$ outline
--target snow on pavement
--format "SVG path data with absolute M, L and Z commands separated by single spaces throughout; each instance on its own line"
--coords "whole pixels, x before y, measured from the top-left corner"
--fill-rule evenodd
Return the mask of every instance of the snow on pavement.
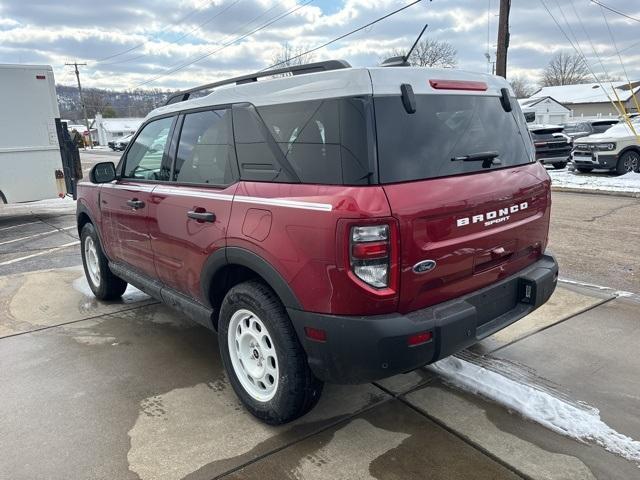
M 621 176 L 613 176 L 606 172 L 598 173 L 586 173 L 574 172 L 564 169 L 559 171 L 547 170 L 552 179 L 552 187 L 566 187 L 583 189 L 588 190 L 603 191 L 640 193 L 640 173 L 631 172 Z
M 457 357 L 448 357 L 426 368 L 444 378 L 448 382 L 459 388 L 487 398 L 557 433 L 585 442 L 594 442 L 610 452 L 640 464 L 640 442 L 622 434 L 613 429 L 601 420 L 599 410 L 581 402 L 575 402 L 554 394 L 548 389 L 531 382 L 523 383 L 508 377 L 491 368 L 491 359 L 483 359 L 484 366 L 467 361 Z M 499 364 L 499 360 L 493 360 L 499 368 Z

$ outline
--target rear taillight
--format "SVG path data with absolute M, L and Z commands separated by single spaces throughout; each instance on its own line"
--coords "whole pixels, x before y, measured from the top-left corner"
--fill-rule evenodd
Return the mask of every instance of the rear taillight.
M 382 225 L 352 226 L 350 232 L 350 265 L 353 272 L 360 280 L 375 288 L 386 288 L 390 286 L 391 259 L 391 242 L 389 225 Z

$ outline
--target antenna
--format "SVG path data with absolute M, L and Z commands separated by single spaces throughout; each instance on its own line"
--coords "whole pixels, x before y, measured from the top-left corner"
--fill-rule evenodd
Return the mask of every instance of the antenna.
M 385 67 L 394 66 L 410 66 L 408 60 L 413 51 L 417 45 L 419 41 L 428 27 L 428 24 L 425 25 L 418 36 L 409 50 L 405 55 L 401 56 L 391 57 L 383 61 L 380 65 Z
M 409 58 L 416 46 L 426 30 L 429 24 L 425 24 L 425 25 L 416 39 L 414 43 L 407 53 L 404 57 L 404 62 L 408 61 Z

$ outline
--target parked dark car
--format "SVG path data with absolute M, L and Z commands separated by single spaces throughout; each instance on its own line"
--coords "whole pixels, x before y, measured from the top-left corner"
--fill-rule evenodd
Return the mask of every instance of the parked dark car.
M 585 120 L 570 122 L 563 125 L 564 128 L 563 133 L 568 136 L 573 140 L 597 133 L 603 133 L 612 126 L 618 123 L 618 119 L 598 119 L 596 120 Z
M 536 159 L 544 164 L 551 164 L 556 169 L 562 169 L 566 166 L 570 158 L 572 147 L 572 143 L 571 138 L 564 134 L 562 126 L 554 125 L 531 125 L 529 128 L 534 144 L 536 152 Z
M 108 147 L 115 151 L 123 151 L 125 150 L 134 134 L 130 134 L 117 140 L 116 140 L 108 142 Z

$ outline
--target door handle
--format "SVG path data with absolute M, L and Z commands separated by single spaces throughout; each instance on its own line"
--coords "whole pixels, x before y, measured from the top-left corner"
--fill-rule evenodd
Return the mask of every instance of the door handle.
M 137 199 L 134 199 L 126 201 L 126 204 L 134 209 L 134 210 L 137 209 L 143 208 L 145 206 L 145 202 Z
M 192 219 L 194 219 L 201 223 L 204 222 L 208 222 L 212 223 L 215 222 L 216 218 L 215 214 L 211 212 L 203 211 L 196 211 L 192 210 L 187 212 L 187 216 Z

